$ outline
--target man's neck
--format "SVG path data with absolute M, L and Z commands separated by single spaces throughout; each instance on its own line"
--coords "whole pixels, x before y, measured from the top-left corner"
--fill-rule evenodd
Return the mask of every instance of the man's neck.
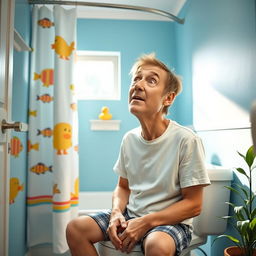
M 144 139 L 149 141 L 152 140 L 153 140 L 161 136 L 166 130 L 169 124 L 170 120 L 167 119 L 163 117 L 159 120 L 150 119 L 146 120 L 140 120 L 141 125 L 142 129 L 142 134 L 141 134 Z

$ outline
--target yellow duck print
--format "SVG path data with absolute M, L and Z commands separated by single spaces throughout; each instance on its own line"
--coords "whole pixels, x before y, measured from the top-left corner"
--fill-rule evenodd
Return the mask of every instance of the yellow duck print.
M 51 45 L 53 50 L 55 50 L 56 54 L 58 54 L 60 58 L 65 60 L 69 60 L 69 56 L 71 55 L 73 50 L 75 49 L 74 47 L 74 43 L 73 41 L 70 45 L 70 47 L 67 43 L 61 36 L 55 36 L 55 43 Z
M 24 187 L 24 184 L 20 185 L 19 180 L 18 178 L 12 177 L 14 178 L 10 178 L 10 191 L 9 200 L 9 204 L 13 204 L 15 201 L 14 199 L 16 198 L 19 192 L 19 191 L 23 191 Z
M 74 185 L 74 193 L 71 192 L 71 198 L 78 198 L 79 196 L 79 178 L 76 178 Z
M 101 113 L 100 115 L 99 113 L 99 119 L 104 120 L 108 120 L 112 119 L 112 114 L 109 113 L 109 108 L 105 106 L 103 108 L 102 106 Z
M 53 133 L 53 143 L 54 147 L 57 151 L 57 154 L 60 155 L 64 154 L 68 154 L 68 152 L 66 150 L 72 146 L 72 127 L 70 124 L 66 123 L 59 123 L 55 125 Z

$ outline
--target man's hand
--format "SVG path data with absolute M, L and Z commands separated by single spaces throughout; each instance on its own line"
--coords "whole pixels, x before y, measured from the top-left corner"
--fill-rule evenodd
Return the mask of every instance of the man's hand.
M 117 250 L 121 250 L 123 246 L 122 247 L 122 242 L 119 238 L 118 234 L 122 233 L 125 229 L 127 227 L 127 223 L 123 215 L 119 212 L 112 212 L 111 215 L 108 229 L 107 230 L 109 236 L 111 241 Z
M 119 239 L 122 243 L 121 251 L 124 252 L 130 253 L 136 244 L 145 234 L 149 229 L 148 225 L 143 221 L 143 218 L 139 217 L 141 218 L 136 218 L 128 220 L 126 229 L 120 234 L 119 235 Z

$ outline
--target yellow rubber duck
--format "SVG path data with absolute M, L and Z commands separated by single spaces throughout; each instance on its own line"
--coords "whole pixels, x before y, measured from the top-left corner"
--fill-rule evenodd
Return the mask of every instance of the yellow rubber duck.
M 24 187 L 24 185 L 19 183 L 19 179 L 14 177 L 12 178 L 10 178 L 10 188 L 9 203 L 12 204 L 15 202 L 15 198 L 16 198 L 19 192 L 19 191 L 23 191 Z
M 103 108 L 102 106 L 101 113 L 99 115 L 99 119 L 104 120 L 108 120 L 112 119 L 112 114 L 109 113 L 109 108 L 105 106 Z

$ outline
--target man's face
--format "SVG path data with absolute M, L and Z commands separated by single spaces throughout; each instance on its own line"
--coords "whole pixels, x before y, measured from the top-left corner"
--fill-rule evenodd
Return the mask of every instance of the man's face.
M 165 86 L 167 79 L 167 72 L 159 67 L 151 65 L 146 65 L 139 68 L 136 73 L 132 79 L 132 84 L 130 88 L 129 95 L 129 109 L 131 113 L 138 117 L 144 117 L 142 116 L 152 117 L 157 114 L 162 114 L 162 110 L 166 95 L 164 94 Z

